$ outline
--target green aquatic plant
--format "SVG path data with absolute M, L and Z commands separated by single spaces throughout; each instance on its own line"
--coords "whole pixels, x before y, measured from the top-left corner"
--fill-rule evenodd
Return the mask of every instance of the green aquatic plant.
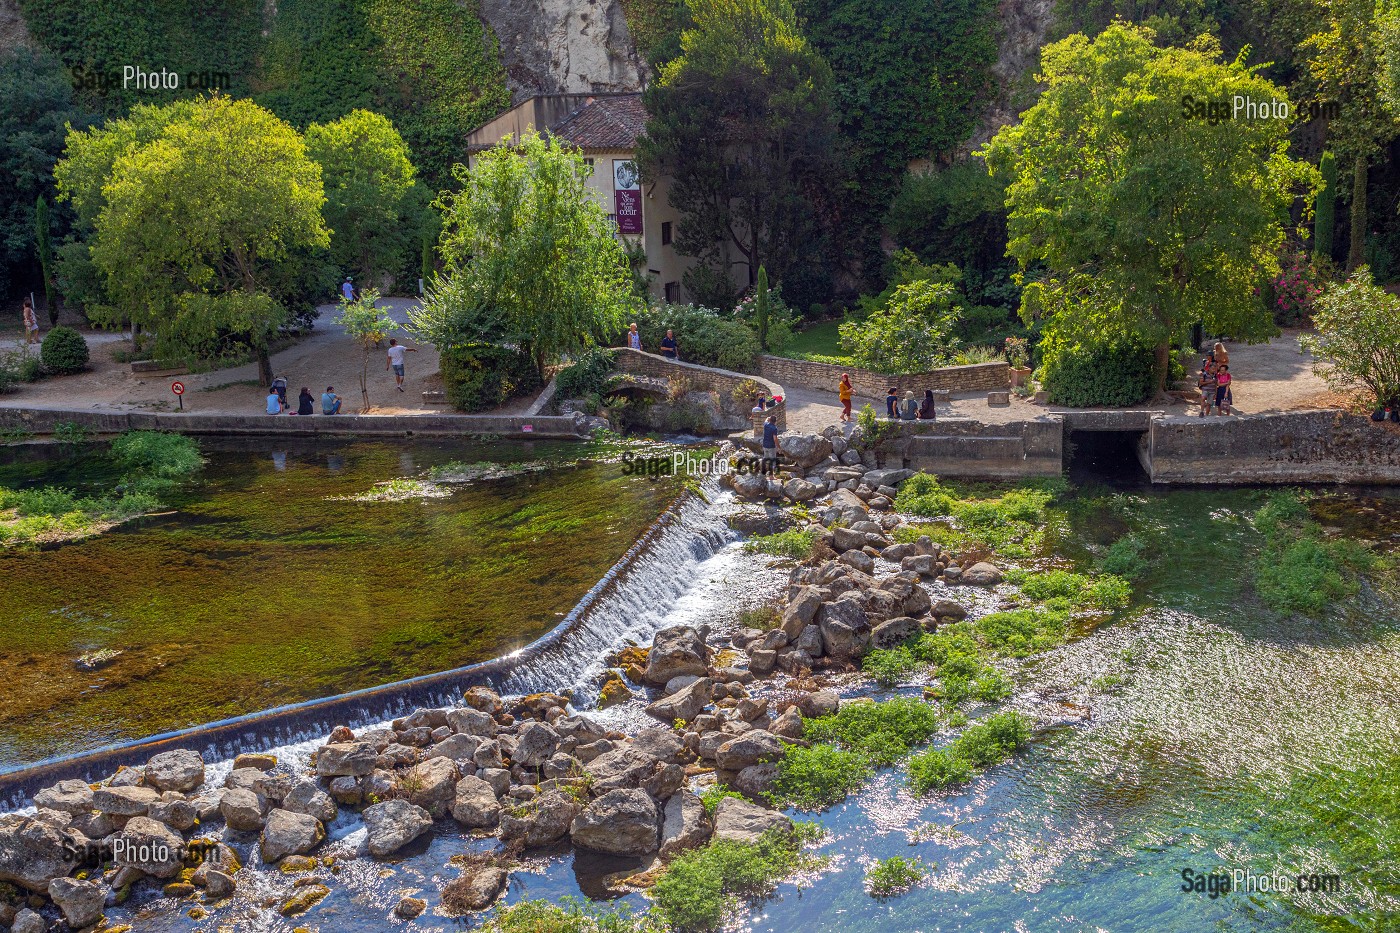
M 664 927 L 648 917 L 635 915 L 625 906 L 615 908 L 585 903 L 566 895 L 558 903 L 542 900 L 528 900 L 501 907 L 481 926 L 481 933 L 664 933 Z
M 810 527 L 802 529 L 789 529 L 770 535 L 754 536 L 744 543 L 744 549 L 749 552 L 755 552 L 796 559 L 804 559 L 811 554 L 818 532 Z
M 1015 711 L 1003 711 L 971 726 L 945 747 L 927 750 L 914 757 L 909 764 L 909 779 L 912 787 L 921 794 L 967 782 L 977 772 L 1005 760 L 1029 741 L 1031 719 Z
M 942 484 L 937 477 L 919 472 L 902 484 L 894 505 L 898 511 L 928 518 L 944 518 L 953 521 L 953 526 L 933 524 L 922 529 L 936 542 L 958 553 L 993 552 L 1003 557 L 1028 558 L 1039 552 L 1043 544 L 1047 506 L 1066 488 L 1062 482 L 1028 481 L 1000 491 L 971 487 L 959 489 Z
M 866 872 L 866 887 L 871 896 L 879 898 L 888 897 L 903 893 L 921 882 L 925 876 L 926 870 L 920 859 L 895 856 L 874 863 Z
M 1317 523 L 1311 520 L 1305 499 L 1297 493 L 1275 493 L 1254 515 L 1254 525 L 1265 540 L 1254 565 L 1254 584 L 1260 598 L 1275 611 L 1320 615 L 1335 601 L 1354 595 L 1359 587 L 1358 575 L 1376 570 L 1381 564 L 1381 558 L 1364 545 L 1351 539 L 1326 537 Z
M 869 755 L 862 751 L 844 749 L 829 744 L 817 743 L 807 747 L 787 745 L 778 764 L 778 776 L 769 794 L 769 799 L 778 806 L 792 806 L 802 809 L 821 809 L 839 802 L 852 792 L 859 789 L 873 773 Z
M 810 741 L 836 744 L 848 749 L 869 753 L 873 765 L 887 766 L 908 755 L 913 748 L 928 741 L 944 725 L 944 717 L 937 706 L 914 698 L 898 697 L 878 703 L 843 703 L 837 713 L 805 721 L 804 738 Z
M 1131 581 L 1136 581 L 1145 576 L 1148 570 L 1148 565 L 1145 558 L 1146 544 L 1138 534 L 1130 533 L 1111 544 L 1097 564 L 1102 572 L 1115 575 Z
M 891 649 L 875 649 L 866 654 L 862 660 L 862 670 L 875 679 L 878 684 L 887 688 L 896 686 L 924 666 L 910 652 L 906 647 L 901 646 Z

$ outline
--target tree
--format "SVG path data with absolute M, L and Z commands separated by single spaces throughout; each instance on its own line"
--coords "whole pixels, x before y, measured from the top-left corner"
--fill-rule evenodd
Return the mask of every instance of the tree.
M 619 331 L 638 303 L 631 293 L 626 258 L 605 212 L 585 184 L 591 170 L 577 150 L 549 143 L 533 132 L 517 140 L 507 137 L 500 145 L 480 155 L 470 170 L 458 165 L 456 172 L 462 191 L 444 194 L 438 203 L 444 212 L 440 254 L 445 266 L 421 307 L 412 312 L 412 330 L 441 350 L 481 343 L 515 346 L 528 356 L 542 377 L 549 362 L 603 340 Z
M 727 283 L 733 266 L 744 266 L 746 282 L 752 287 L 763 264 L 780 284 L 788 271 L 809 254 L 818 228 L 819 206 L 813 200 L 826 191 L 836 135 L 831 102 L 834 82 L 829 67 L 802 37 L 790 0 L 694 0 L 688 5 L 695 25 L 681 34 L 682 55 L 667 64 L 643 95 L 650 118 L 637 155 L 645 178 L 670 177 L 669 201 L 684 216 L 676 231 L 675 249 L 702 261 L 686 283 Z M 734 299 L 732 286 L 723 305 Z
M 1334 240 L 1337 172 L 1335 158 L 1329 150 L 1323 153 L 1319 162 L 1319 172 L 1323 183 L 1316 196 L 1315 209 L 1313 253 L 1316 259 L 1330 262 Z
M 887 374 L 913 374 L 927 372 L 950 361 L 958 343 L 954 332 L 960 317 L 958 294 L 952 284 L 924 279 L 898 285 L 887 304 L 871 312 L 864 321 L 849 321 L 840 325 L 840 341 L 858 366 Z
M 54 253 L 52 241 L 52 216 L 47 199 L 41 194 L 36 197 L 34 212 L 34 234 L 36 253 L 41 273 L 47 311 L 51 326 L 57 326 L 59 315 L 59 309 L 54 288 Z
M 398 325 L 391 317 L 387 308 L 378 308 L 379 292 L 373 288 L 362 291 L 359 301 L 349 302 L 342 298 L 339 304 L 339 312 L 334 322 L 361 346 L 363 354 L 360 384 L 362 395 L 362 411 L 369 411 L 371 407 L 368 391 L 368 370 L 370 355 L 388 335 L 397 329 Z
M 768 350 L 768 334 L 771 305 L 771 298 L 769 291 L 767 272 L 764 266 L 759 267 L 754 297 L 754 309 L 755 327 L 760 346 L 764 350 Z
M 341 270 L 352 269 L 365 281 L 383 273 L 398 273 L 406 264 L 405 259 L 413 237 L 414 227 L 401 221 L 406 198 L 414 183 L 414 170 L 407 145 L 386 117 L 363 110 L 356 110 L 336 121 L 308 126 L 305 136 L 307 154 L 321 167 L 326 196 L 325 219 L 331 231 L 331 259 Z
M 1316 357 L 1315 371 L 1333 387 L 1342 391 L 1367 388 L 1379 405 L 1394 404 L 1400 397 L 1400 298 L 1375 285 L 1368 267 L 1362 266 L 1344 282 L 1333 283 L 1318 300 L 1313 315 L 1316 333 L 1302 336 L 1299 343 Z
M 215 96 L 185 105 L 191 109 L 178 113 L 147 143 L 132 142 L 112 163 L 110 175 L 100 188 L 102 203 L 95 219 L 91 254 L 115 307 L 100 316 L 115 322 L 125 319 L 156 333 L 161 351 L 211 358 L 245 347 L 256 352 L 265 382 L 271 381 L 268 341 L 288 314 L 270 286 L 286 272 L 277 268 L 304 250 L 329 246 L 329 236 L 320 216 L 325 197 L 318 166 L 308 158 L 301 137 L 291 127 L 254 103 Z M 59 171 L 60 191 L 78 199 L 79 214 L 90 204 L 91 189 L 79 193 L 78 177 Z
M 1236 93 L 1261 103 L 1285 99 L 1281 91 L 1239 60 L 1221 64 L 1218 44 L 1205 36 L 1186 48 L 1155 48 L 1151 30 L 1116 22 L 1092 41 L 1079 34 L 1045 47 L 1041 58 L 1046 91 L 1015 126 L 1004 127 L 982 152 L 993 174 L 1007 181 L 1009 254 L 1018 261 L 1023 279 L 1033 267 L 1046 270 L 1022 290 L 1022 315 L 1028 320 L 1037 313 L 1067 312 L 1089 333 L 1105 330 L 1135 335 L 1155 347 L 1157 392 L 1164 391 L 1171 345 L 1194 321 L 1244 340 L 1274 333 L 1272 318 L 1255 291 L 1260 281 L 1277 273 L 1287 214 L 1299 196 L 1310 197 L 1318 186 L 1317 170 L 1288 156 L 1288 121 L 1280 119 L 1207 120 L 1188 101 L 1227 101 Z

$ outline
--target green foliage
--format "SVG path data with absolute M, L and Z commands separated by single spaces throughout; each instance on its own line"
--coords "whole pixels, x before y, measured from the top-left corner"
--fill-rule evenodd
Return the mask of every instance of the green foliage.
M 764 835 L 756 845 L 722 840 L 701 849 L 687 851 L 672 861 L 651 890 L 656 912 L 677 931 L 705 931 L 717 929 L 736 896 L 762 896 L 770 892 L 776 882 L 801 867 L 801 835 L 772 830 Z
M 910 653 L 908 649 L 902 646 L 891 649 L 874 649 L 867 653 L 862 660 L 862 670 L 875 679 L 877 683 L 886 688 L 894 687 L 905 680 L 922 666 Z
M 362 366 L 360 377 L 363 410 L 368 411 L 370 407 L 368 388 L 368 371 L 370 355 L 398 326 L 386 308 L 378 307 L 379 293 L 374 289 L 365 289 L 358 300 L 351 302 L 341 298 L 335 323 L 343 329 L 347 335 L 360 346 L 362 353 Z
M 1068 614 L 1064 611 L 1025 608 L 991 613 L 976 620 L 973 624 L 979 642 L 995 653 L 1016 657 L 1022 657 L 1050 649 L 1061 643 L 1065 639 Z
M 482 933 L 664 933 L 660 926 L 644 916 L 634 916 L 626 906 L 614 908 L 588 903 L 566 896 L 557 903 L 541 900 L 527 900 L 500 907 L 489 917 L 481 928 Z
M 174 433 L 142 430 L 125 432 L 112 442 L 111 455 L 127 476 L 144 476 L 170 479 L 194 473 L 204 465 L 197 442 L 187 436 Z
M 1077 407 L 1101 405 L 1132 406 L 1148 398 L 1153 389 L 1154 361 L 1152 348 L 1130 338 L 1087 334 L 1071 336 L 1053 324 L 1046 330 L 1041 343 L 1042 363 L 1038 376 L 1052 403 Z
M 54 290 L 55 278 L 54 253 L 52 237 L 53 221 L 48 199 L 41 193 L 35 198 L 34 217 L 34 235 L 35 247 L 43 284 L 46 305 L 51 326 L 57 324 L 60 310 Z
M 1254 515 L 1254 525 L 1264 538 L 1264 545 L 1256 559 L 1254 571 L 1255 589 L 1264 602 L 1277 612 L 1320 616 L 1334 601 L 1354 595 L 1358 588 L 1357 575 L 1381 567 L 1381 560 L 1363 544 L 1347 539 L 1324 537 L 1320 527 L 1311 520 L 1304 500 L 1294 493 L 1277 493 Z
M 1317 193 L 1314 207 L 1313 246 L 1313 254 L 1316 260 L 1330 262 L 1335 235 L 1335 214 L 1337 195 L 1337 170 L 1335 158 L 1332 152 L 1325 151 L 1320 158 L 1318 166 L 1322 184 Z
M 331 261 L 342 270 L 352 270 L 364 279 L 401 271 L 407 262 L 409 249 L 416 246 L 415 227 L 406 216 L 406 199 L 415 182 L 407 145 L 386 117 L 364 110 L 356 110 L 338 120 L 310 125 L 304 133 L 307 155 L 321 167 L 326 196 L 324 215 L 331 232 L 330 249 Z
M 721 801 L 726 798 L 745 799 L 742 794 L 729 790 L 726 785 L 716 783 L 707 787 L 698 795 L 701 801 L 707 816 L 712 819 L 717 811 Z
M 622 6 L 629 32 L 637 49 L 655 69 L 659 69 L 680 54 L 680 37 L 686 17 L 685 3 L 681 0 L 622 0 Z
M 930 749 L 914 757 L 909 764 L 910 784 L 918 794 L 924 794 L 936 789 L 942 789 L 966 782 L 978 771 L 1005 760 L 1029 741 L 1031 722 L 1028 717 L 1013 711 L 1004 711 L 973 725 L 944 748 Z
M 558 398 L 581 398 L 591 394 L 601 394 L 615 368 L 615 354 L 613 350 L 603 347 L 594 347 L 585 351 L 568 367 L 560 371 L 556 377 Z
M 879 898 L 892 896 L 903 893 L 922 881 L 926 872 L 920 859 L 895 856 L 874 863 L 866 872 L 866 886 L 872 896 Z
M 850 793 L 860 788 L 873 773 L 867 754 L 861 751 L 847 750 L 828 744 L 818 743 L 806 748 L 788 744 L 778 764 L 778 777 L 769 794 L 775 804 L 803 809 L 822 809 L 840 802 Z
M 55 327 L 46 334 L 41 343 L 40 350 L 40 358 L 45 371 L 62 375 L 83 371 L 89 360 L 89 351 L 86 341 L 78 331 L 69 327 Z
M 833 743 L 847 749 L 868 754 L 873 765 L 887 766 L 908 755 L 913 748 L 928 741 L 942 727 L 943 717 L 937 707 L 918 699 L 899 697 L 879 703 L 843 704 L 836 714 L 805 721 L 804 738 L 815 743 Z
M 885 223 L 899 245 L 916 250 L 924 261 L 952 261 L 964 269 L 973 268 L 985 271 L 1002 263 L 1006 240 L 1005 184 L 989 174 L 983 160 L 974 158 L 957 162 L 938 171 L 906 174 L 887 212 Z
M 855 444 L 859 451 L 871 451 L 878 450 L 886 440 L 899 436 L 901 427 L 898 422 L 879 419 L 871 405 L 867 403 L 857 412 L 857 424 L 861 431 L 860 440 Z
M 681 360 L 738 372 L 753 372 L 761 349 L 756 335 L 752 329 L 740 321 L 726 318 L 707 308 L 691 305 L 664 304 L 644 309 L 637 318 L 644 351 L 656 352 L 667 329 L 673 330 L 679 345 L 678 355 Z
M 1110 575 L 1094 577 L 1058 569 L 1039 573 L 1009 572 L 1007 578 L 1020 586 L 1022 597 L 1041 602 L 1064 598 L 1070 606 L 1108 611 L 1115 611 L 1126 607 L 1131 597 L 1131 586 L 1124 579 Z
M 478 157 L 473 170 L 456 169 L 463 191 L 444 194 L 439 202 L 445 212 L 441 251 L 446 267 L 445 277 L 435 282 L 423 305 L 411 314 L 413 330 L 442 350 L 477 342 L 516 346 L 532 361 L 541 377 L 550 361 L 603 341 L 618 331 L 638 305 L 629 288 L 626 258 L 603 208 L 587 192 L 586 181 L 591 171 L 578 150 L 548 144 L 533 131 L 518 140 L 509 139 Z
M 1149 568 L 1145 558 L 1146 544 L 1139 535 L 1129 534 L 1112 543 L 1098 563 L 1099 569 L 1105 573 L 1112 574 L 1131 581 L 1139 580 L 1147 574 Z
M 899 285 L 887 304 L 869 314 L 864 321 L 851 321 L 840 325 L 841 343 L 858 366 L 887 374 L 911 374 L 927 372 L 950 362 L 957 345 L 954 333 L 960 314 L 955 290 L 952 285 L 924 280 Z
M 448 401 L 456 410 L 470 412 L 494 409 L 540 385 L 540 377 L 531 360 L 524 355 L 509 348 L 486 344 L 476 344 L 445 349 L 440 354 L 440 369 Z
M 1242 59 L 1222 64 L 1219 44 L 1204 38 L 1188 48 L 1158 48 L 1151 30 L 1118 22 L 1092 40 L 1077 35 L 1042 49 L 1041 74 L 1048 87 L 1017 124 L 1003 127 L 982 152 L 995 175 L 1008 183 L 1009 246 L 1023 274 L 1043 268 L 1045 273 L 1022 292 L 1022 316 L 1048 315 L 1065 335 L 1124 335 L 1153 347 L 1164 364 L 1171 344 L 1185 326 L 1200 319 L 1210 331 L 1246 339 L 1273 334 L 1273 322 L 1255 291 L 1261 279 L 1276 274 L 1288 211 L 1298 195 L 1310 196 L 1320 183 L 1314 167 L 1289 157 L 1287 120 L 1230 120 L 1217 123 L 1182 115 L 1184 97 L 1214 101 L 1242 94 L 1258 101 L 1287 99 L 1282 91 L 1251 69 Z M 1056 355 L 1072 359 L 1075 341 L 1067 338 Z M 1099 396 L 1122 382 L 1093 383 Z M 1156 375 L 1159 391 L 1168 377 L 1163 364 Z M 1141 249 L 1121 249 L 1126 238 L 1143 245 Z
M 744 547 L 746 551 L 796 559 L 804 559 L 810 555 L 818 533 L 815 529 L 808 528 L 789 529 L 769 535 L 760 535 L 752 537 L 744 543 Z
M 1300 344 L 1317 358 L 1314 369 L 1331 386 L 1341 391 L 1367 390 L 1378 406 L 1400 401 L 1400 298 L 1373 284 L 1370 270 L 1363 265 L 1344 282 L 1334 283 L 1325 290 L 1315 305 L 1313 316 L 1316 333 L 1300 337 Z
M 930 474 L 918 473 L 901 485 L 895 504 L 896 510 L 925 517 L 948 517 L 956 520 L 957 528 L 944 531 L 936 527 L 927 527 L 922 530 L 955 550 L 990 550 L 1007 557 L 1030 557 L 1040 548 L 1044 535 L 1045 509 L 1057 494 L 1056 488 L 1042 484 L 1027 483 L 991 498 L 959 498 Z

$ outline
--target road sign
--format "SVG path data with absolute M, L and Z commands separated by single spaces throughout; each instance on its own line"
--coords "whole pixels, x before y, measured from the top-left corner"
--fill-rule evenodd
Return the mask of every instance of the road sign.
M 180 381 L 174 381 L 171 386 L 172 392 L 178 396 L 184 394 L 185 390 L 185 386 Z

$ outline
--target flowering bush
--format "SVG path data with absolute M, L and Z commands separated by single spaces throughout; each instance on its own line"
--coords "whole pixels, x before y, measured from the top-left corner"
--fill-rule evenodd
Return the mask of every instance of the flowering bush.
M 1304 325 L 1311 322 L 1315 301 L 1322 291 L 1318 281 L 1319 277 L 1309 261 L 1300 255 L 1294 254 L 1284 260 L 1282 273 L 1271 283 L 1274 299 L 1272 310 L 1277 323 L 1284 326 Z
M 1005 340 L 1005 353 L 1008 361 L 1012 367 L 1021 368 L 1026 367 L 1029 362 L 1029 344 L 1026 338 L 1008 336 Z

